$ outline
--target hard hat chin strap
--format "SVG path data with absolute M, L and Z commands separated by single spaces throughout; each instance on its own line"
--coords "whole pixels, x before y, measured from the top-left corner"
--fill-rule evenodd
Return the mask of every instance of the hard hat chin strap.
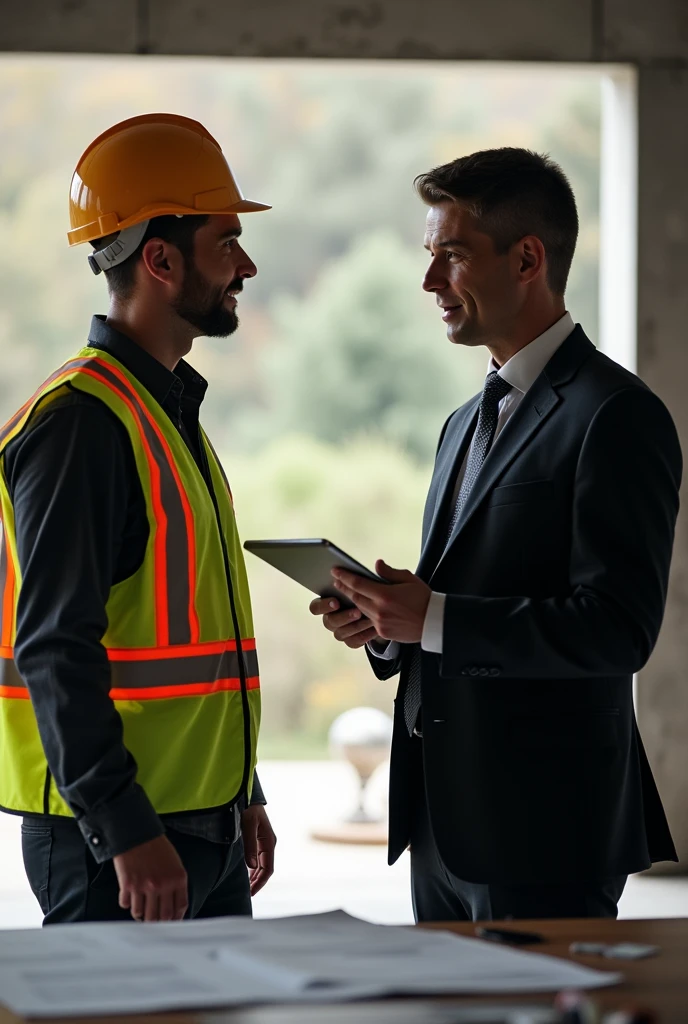
M 145 220 L 121 231 L 113 242 L 101 250 L 88 254 L 88 261 L 93 273 L 97 275 L 122 263 L 136 251 L 142 239 L 149 224 L 149 220 Z

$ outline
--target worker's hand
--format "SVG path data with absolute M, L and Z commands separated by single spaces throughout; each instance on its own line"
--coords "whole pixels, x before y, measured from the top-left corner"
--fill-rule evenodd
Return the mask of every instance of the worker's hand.
M 139 845 L 112 858 L 119 884 L 119 906 L 131 910 L 131 915 L 135 920 L 148 922 L 181 920 L 188 909 L 187 873 L 175 848 L 168 838 L 164 835 Z
M 332 569 L 332 575 L 335 587 L 356 606 L 369 621 L 376 635 L 382 639 L 410 643 L 421 642 L 426 613 L 432 592 L 427 584 L 408 570 L 400 570 L 390 567 L 382 560 L 378 560 L 375 567 L 378 575 L 390 583 L 378 583 L 342 569 Z
M 334 598 L 315 598 L 310 605 L 310 610 L 313 615 L 322 615 L 325 628 L 334 634 L 335 639 L 345 643 L 350 649 L 357 649 L 374 640 L 379 639 L 376 632 L 369 619 L 362 615 L 358 608 L 340 610 L 340 602 Z
M 272 875 L 274 870 L 274 855 L 276 839 L 264 806 L 257 804 L 249 806 L 241 815 L 241 826 L 245 861 L 249 870 L 250 891 L 252 898 L 260 891 Z

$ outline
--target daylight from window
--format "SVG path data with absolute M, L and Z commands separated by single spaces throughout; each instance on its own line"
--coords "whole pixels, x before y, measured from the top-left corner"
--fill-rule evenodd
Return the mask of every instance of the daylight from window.
M 66 244 L 68 187 L 74 165 L 88 143 L 113 123 L 142 112 L 169 111 L 199 119 L 218 139 L 246 195 L 272 205 L 272 211 L 243 217 L 243 245 L 259 269 L 240 297 L 240 330 L 228 339 L 198 340 L 188 360 L 211 382 L 201 417 L 229 475 L 242 537 L 327 537 L 367 565 L 382 557 L 392 566 L 416 568 L 422 508 L 440 428 L 450 412 L 481 388 L 487 362 L 485 352 L 451 348 L 434 299 L 421 290 L 425 209 L 412 188 L 413 178 L 430 167 L 480 149 L 514 144 L 550 154 L 570 177 L 578 202 L 582 230 L 567 293 L 569 310 L 597 341 L 600 74 L 573 69 L 433 64 L 357 64 L 127 58 L 0 58 L 0 353 L 0 418 L 4 422 L 54 368 L 84 345 L 91 316 L 107 310 L 106 283 L 89 272 L 85 246 L 70 250 Z M 352 766 L 332 758 L 327 735 L 337 716 L 360 705 L 391 713 L 393 688 L 374 679 L 363 654 L 334 643 L 308 611 L 309 593 L 247 554 L 261 664 L 263 719 L 260 775 L 280 842 L 276 875 L 255 903 L 259 916 L 339 906 L 378 920 L 411 920 L 406 863 L 388 870 L 383 846 L 366 848 L 315 842 L 310 832 L 346 817 L 355 807 L 357 782 Z M 0 896 L 8 925 L 38 924 L 41 916 L 21 871 L 18 826 L 3 815 Z M 383 765 L 371 781 L 368 800 L 376 813 L 384 814 Z

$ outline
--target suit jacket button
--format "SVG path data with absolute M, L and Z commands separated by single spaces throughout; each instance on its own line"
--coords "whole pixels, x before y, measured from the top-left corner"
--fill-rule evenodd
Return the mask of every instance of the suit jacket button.
M 492 667 L 489 671 L 489 675 L 493 677 L 501 674 L 501 669 L 500 669 L 496 667 Z
M 469 670 L 469 675 L 474 676 L 478 675 L 479 674 L 479 670 L 477 666 L 471 666 Z
M 489 670 L 485 667 L 481 667 L 479 670 L 479 675 L 482 676 L 486 676 L 489 674 Z

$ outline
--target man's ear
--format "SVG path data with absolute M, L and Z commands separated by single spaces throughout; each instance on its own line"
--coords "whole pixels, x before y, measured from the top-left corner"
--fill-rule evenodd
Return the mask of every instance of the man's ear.
M 177 284 L 183 275 L 183 261 L 181 253 L 177 247 L 159 238 L 151 238 L 144 245 L 141 255 L 141 261 L 150 275 L 157 280 L 164 284 Z
M 521 281 L 527 283 L 535 279 L 546 271 L 546 254 L 543 242 L 536 236 L 530 235 L 522 238 L 518 244 L 519 248 L 519 273 Z

